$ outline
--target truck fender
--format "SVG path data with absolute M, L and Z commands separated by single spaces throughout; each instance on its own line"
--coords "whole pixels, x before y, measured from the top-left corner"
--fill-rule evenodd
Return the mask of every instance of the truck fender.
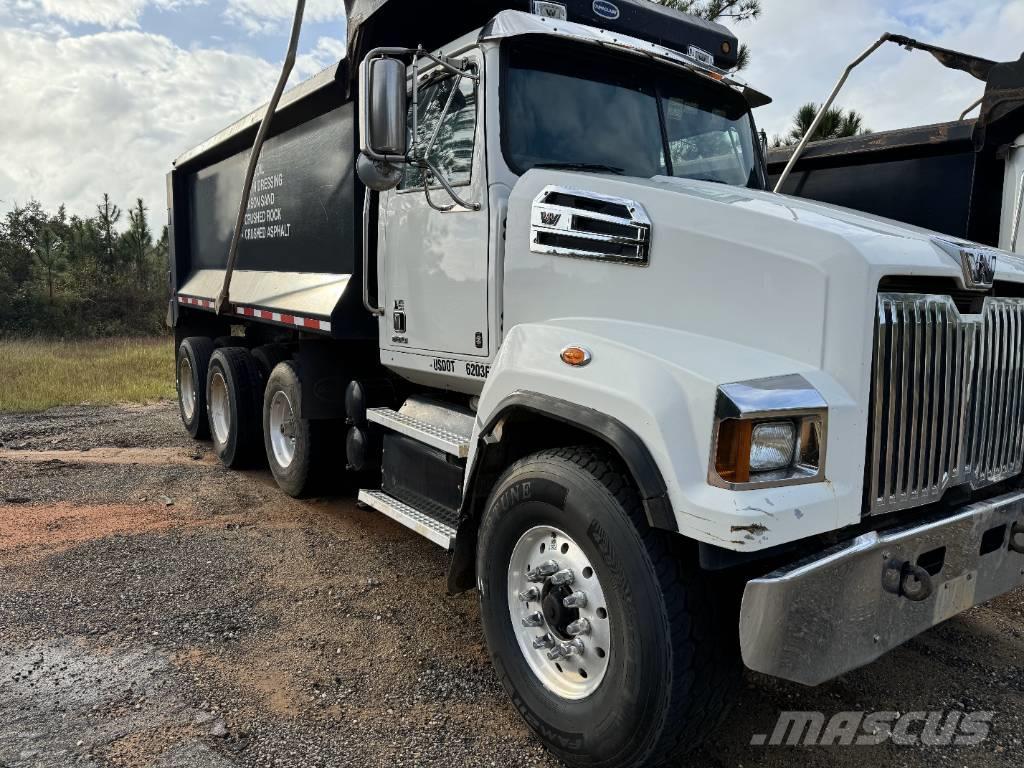
M 450 588 L 455 591 L 472 588 L 476 542 L 476 525 L 495 479 L 519 455 L 507 456 L 501 442 L 504 425 L 510 414 L 532 413 L 597 438 L 618 454 L 636 482 L 651 526 L 707 541 L 699 526 L 707 521 L 689 521 L 683 512 L 684 485 L 705 482 L 717 385 L 721 382 L 794 371 L 795 362 L 695 334 L 600 318 L 574 318 L 517 325 L 508 332 L 482 391 L 467 466 L 461 520 L 450 576 Z M 584 346 L 593 357 L 586 367 L 568 366 L 559 355 L 569 345 Z M 536 445 L 530 450 L 541 450 L 551 445 Z

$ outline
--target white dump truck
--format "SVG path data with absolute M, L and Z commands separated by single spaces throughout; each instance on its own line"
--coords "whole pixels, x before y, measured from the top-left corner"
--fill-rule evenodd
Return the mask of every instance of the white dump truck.
M 768 99 L 734 77 L 738 40 L 725 28 L 639 0 L 424 2 L 349 0 L 349 57 L 178 159 L 168 178 L 179 401 L 183 423 L 231 468 L 267 463 L 284 493 L 301 497 L 333 483 L 357 490 L 360 501 L 451 552 L 450 590 L 479 592 L 483 628 L 495 669 L 519 713 L 554 754 L 572 766 L 658 766 L 701 743 L 734 700 L 743 667 L 813 686 L 863 665 L 941 621 L 1024 583 L 1024 261 L 994 246 L 768 190 L 768 165 L 751 112 Z

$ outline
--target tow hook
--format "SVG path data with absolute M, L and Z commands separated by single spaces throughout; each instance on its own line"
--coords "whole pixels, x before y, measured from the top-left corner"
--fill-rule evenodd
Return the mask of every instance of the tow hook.
M 1016 522 L 1011 527 L 1008 546 L 1010 550 L 1020 554 L 1024 554 L 1024 523 Z
M 897 559 L 891 559 L 886 562 L 882 577 L 882 585 L 885 590 L 893 594 L 899 595 L 916 602 L 925 600 L 933 592 L 933 585 L 931 575 L 923 568 L 910 562 Z

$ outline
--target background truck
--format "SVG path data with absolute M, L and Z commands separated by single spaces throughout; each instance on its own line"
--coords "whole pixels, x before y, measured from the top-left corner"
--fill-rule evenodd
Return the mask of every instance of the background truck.
M 1018 253 L 1024 252 L 1024 240 L 1020 232 L 1024 184 L 1024 54 L 1019 61 L 998 62 L 909 40 L 914 46 L 931 52 L 946 67 L 968 73 L 985 84 L 984 95 L 954 120 L 938 124 L 912 127 L 808 144 L 778 191 L 855 209 Z M 772 148 L 768 155 L 769 181 L 774 188 L 795 152 L 793 147 Z M 976 107 L 981 111 L 977 118 L 966 118 Z
M 735 698 L 742 666 L 812 686 L 867 663 L 925 629 L 1024 582 L 1024 262 L 1004 250 L 771 191 L 751 110 L 767 98 L 732 77 L 738 40 L 724 28 L 638 0 L 434 3 L 350 0 L 348 58 L 178 159 L 168 178 L 180 410 L 190 434 L 210 437 L 229 468 L 266 461 L 285 493 L 306 495 L 326 479 L 359 489 L 359 500 L 451 551 L 450 590 L 476 589 L 492 661 L 515 706 L 549 749 L 572 766 L 657 766 L 701 743 Z

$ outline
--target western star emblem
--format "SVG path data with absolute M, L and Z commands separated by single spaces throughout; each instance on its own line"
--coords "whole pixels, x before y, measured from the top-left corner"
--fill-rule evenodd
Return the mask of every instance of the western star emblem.
M 964 248 L 960 250 L 965 280 L 969 287 L 982 288 L 990 288 L 994 281 L 996 268 L 997 256 L 995 252 Z
M 561 214 L 550 212 L 541 212 L 541 221 L 544 226 L 557 226 L 561 218 Z
M 932 242 L 938 246 L 949 255 L 960 262 L 962 270 L 964 287 L 970 290 L 986 290 L 992 287 L 995 277 L 998 255 L 996 251 L 964 243 L 950 241 L 942 238 L 932 238 Z

